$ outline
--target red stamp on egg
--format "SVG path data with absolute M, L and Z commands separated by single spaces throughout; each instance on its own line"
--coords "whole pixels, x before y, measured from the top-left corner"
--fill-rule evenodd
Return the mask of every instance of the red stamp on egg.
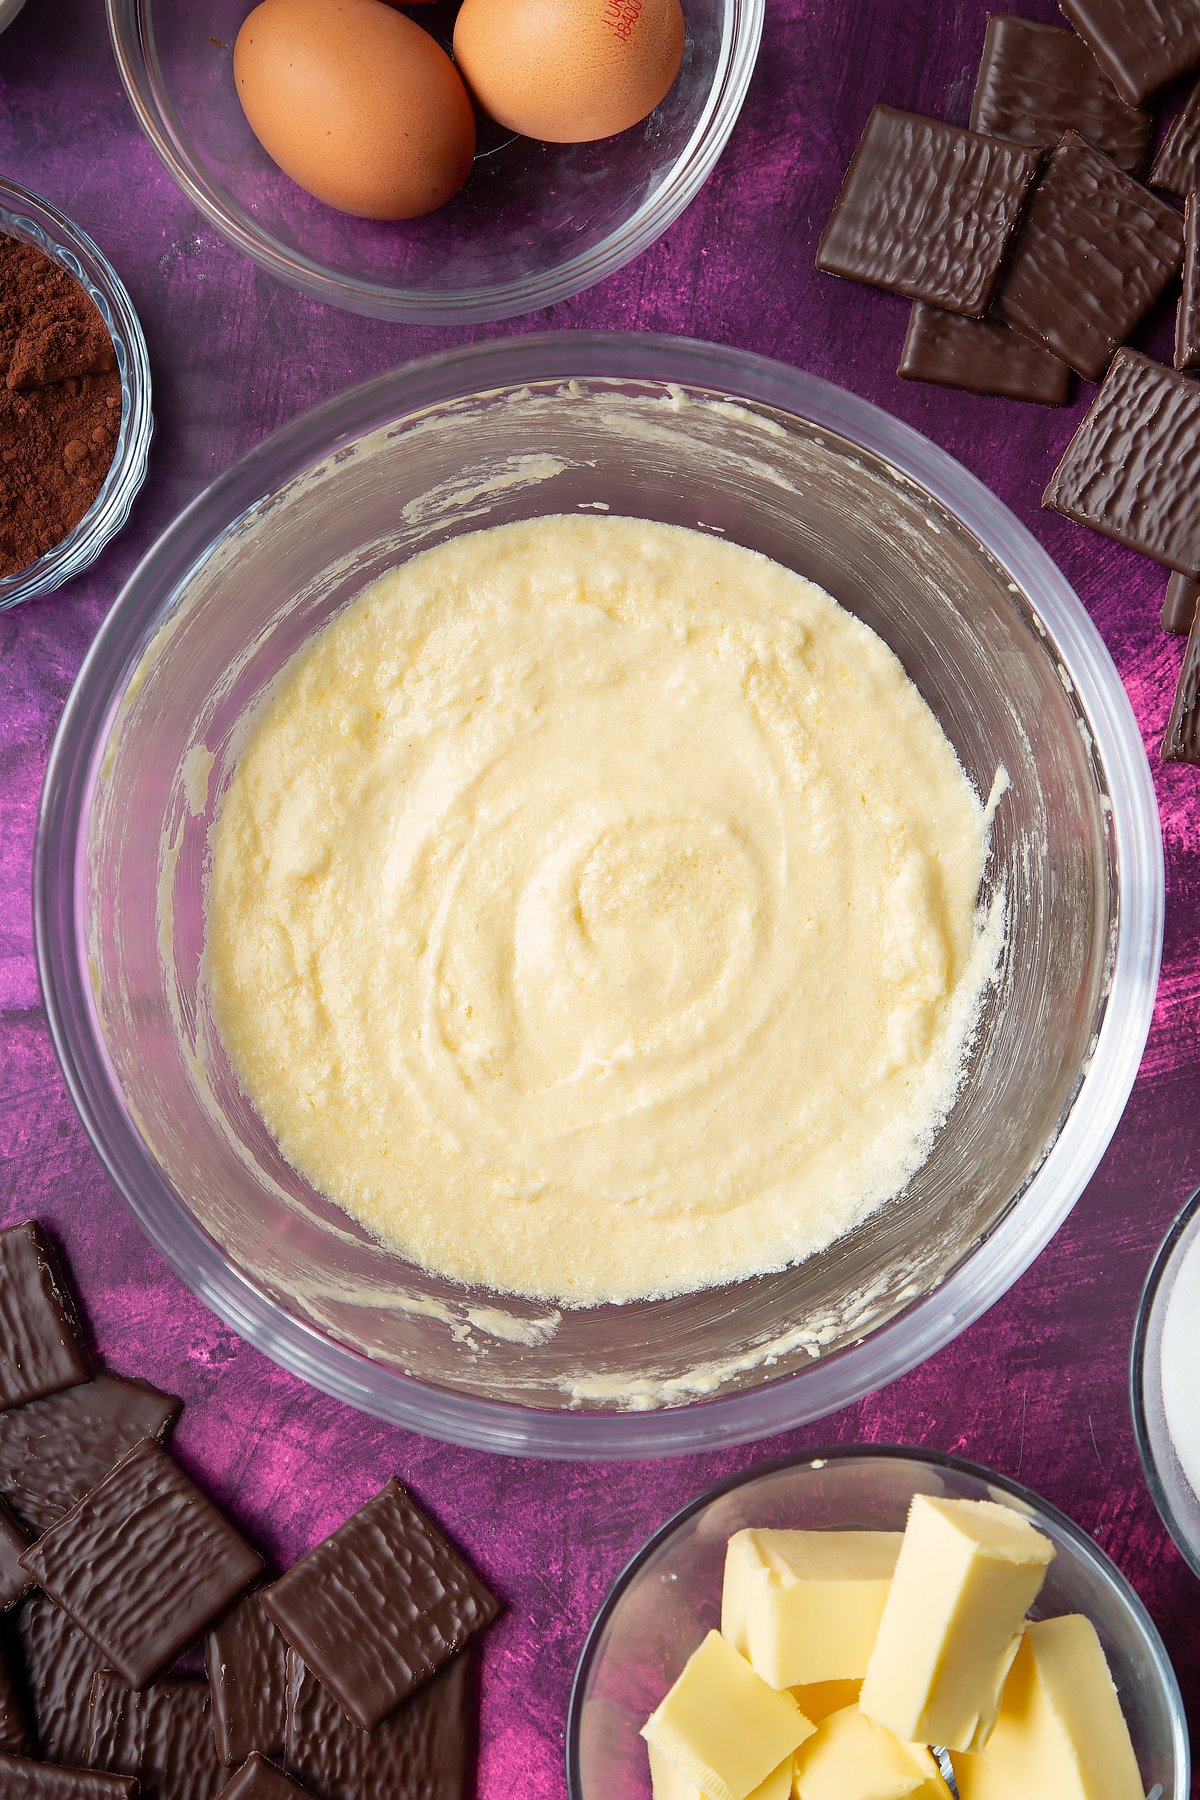
M 629 43 L 643 10 L 643 0 L 605 0 L 602 24 L 619 42 Z

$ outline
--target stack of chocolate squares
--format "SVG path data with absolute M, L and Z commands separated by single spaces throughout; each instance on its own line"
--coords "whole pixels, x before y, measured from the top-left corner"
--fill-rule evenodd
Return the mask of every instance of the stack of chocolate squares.
M 1184 215 L 1142 183 L 1157 131 L 1150 102 L 1175 81 L 1200 69 L 1200 0 L 1060 0 L 1073 30 L 1001 14 L 990 18 L 968 128 L 876 106 L 817 251 L 821 269 L 908 296 L 914 302 L 898 371 L 902 377 L 1051 405 L 1066 404 L 1076 375 L 1103 384 L 1043 495 L 1043 504 L 1149 555 L 1172 570 L 1161 619 L 1166 630 L 1191 633 L 1163 752 L 1164 759 L 1200 762 L 1200 508 L 1200 389 L 1189 375 L 1200 367 L 1200 82 L 1191 90 L 1153 160 L 1148 183 L 1185 201 Z M 1173 369 L 1123 347 L 1182 271 Z
M 7 1800 L 297 1800 L 463 1800 L 472 1777 L 476 1696 L 471 1640 L 499 1611 L 495 1598 L 412 1498 L 394 1481 L 283 1577 L 264 1586 L 265 1563 L 162 1447 L 181 1404 L 144 1383 L 95 1370 L 81 1339 L 77 1307 L 49 1241 L 35 1223 L 0 1232 L 0 1610 L 8 1614 L 0 1657 L 0 1794 Z M 203 1642 L 206 1674 L 174 1672 L 177 1660 Z

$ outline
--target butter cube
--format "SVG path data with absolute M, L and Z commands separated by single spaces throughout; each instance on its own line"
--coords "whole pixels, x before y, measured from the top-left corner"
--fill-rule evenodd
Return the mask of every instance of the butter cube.
M 949 1792 L 932 1755 L 924 1746 L 904 1742 L 852 1706 L 829 1715 L 800 1749 L 795 1759 L 793 1786 L 794 1800 L 949 1800 Z
M 831 1680 L 823 1682 L 796 1686 L 791 1691 L 803 1713 L 815 1726 L 834 1712 L 857 1705 L 862 1683 L 856 1680 Z
M 985 1751 L 951 1757 L 961 1800 L 1143 1800 L 1144 1791 L 1130 1739 L 1099 1639 L 1090 1621 L 1077 1614 L 1029 1624 L 1005 1685 L 997 1721 Z
M 877 1634 L 902 1538 L 895 1532 L 746 1529 L 732 1535 L 727 1548 L 722 1601 L 721 1633 L 744 1655 L 762 1678 L 777 1688 L 863 1677 Z
M 651 1746 L 649 1752 L 653 1800 L 712 1800 Z M 752 1791 L 747 1800 L 792 1800 L 792 1781 L 793 1761 L 789 1756 L 766 1780 Z
M 641 1730 L 650 1747 L 711 1800 L 746 1800 L 814 1731 L 790 1694 L 770 1688 L 717 1631 L 710 1631 L 686 1664 L 675 1683 Z
M 1046 1537 L 1012 1509 L 992 1502 L 942 1499 L 920 1494 L 913 1498 L 895 1572 L 860 1694 L 860 1710 L 905 1740 L 965 1751 L 983 1749 L 995 1721 L 1004 1682 L 1016 1654 L 1025 1614 L 1040 1589 L 1055 1549 Z

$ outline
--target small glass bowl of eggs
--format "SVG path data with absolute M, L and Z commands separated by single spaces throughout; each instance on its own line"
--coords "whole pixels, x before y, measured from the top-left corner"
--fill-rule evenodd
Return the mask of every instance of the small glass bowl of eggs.
M 179 7 L 175 0 L 106 0 L 120 74 L 144 130 L 181 189 L 228 239 L 281 279 L 322 301 L 392 320 L 446 324 L 500 319 L 551 304 L 594 285 L 652 244 L 695 196 L 723 149 L 742 105 L 761 38 L 765 0 L 414 0 L 402 7 L 387 0 L 208 0 L 204 7 Z

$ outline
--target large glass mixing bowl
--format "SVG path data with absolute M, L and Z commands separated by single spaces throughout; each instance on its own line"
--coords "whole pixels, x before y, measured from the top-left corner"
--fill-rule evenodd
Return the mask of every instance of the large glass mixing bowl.
M 937 1350 L 1002 1294 L 1052 1236 L 1083 1189 L 1118 1121 L 1144 1048 L 1159 962 L 1163 896 L 1161 845 L 1149 772 L 1130 706 L 1104 646 L 1063 577 L 1004 507 L 944 453 L 873 407 L 807 375 L 733 350 L 653 336 L 566 333 L 477 346 L 401 369 L 332 400 L 259 445 L 178 518 L 136 571 L 103 626 L 66 708 L 48 770 L 34 867 L 37 945 L 47 1009 L 66 1079 L 101 1158 L 150 1236 L 199 1295 L 268 1354 L 332 1393 L 390 1419 L 454 1441 L 513 1452 L 646 1456 L 753 1438 L 827 1413 L 893 1378 Z M 1002 764 L 1012 783 L 995 820 L 991 879 L 1005 886 L 1009 933 L 956 1104 L 906 1193 L 820 1256 L 786 1272 L 663 1301 L 564 1312 L 463 1289 L 409 1265 L 371 1240 L 287 1166 L 238 1089 L 218 1044 L 195 1055 L 206 833 L 236 753 L 238 723 L 290 653 L 381 570 L 456 531 L 596 506 L 718 532 L 811 576 L 875 628 L 899 654 L 983 795 Z

